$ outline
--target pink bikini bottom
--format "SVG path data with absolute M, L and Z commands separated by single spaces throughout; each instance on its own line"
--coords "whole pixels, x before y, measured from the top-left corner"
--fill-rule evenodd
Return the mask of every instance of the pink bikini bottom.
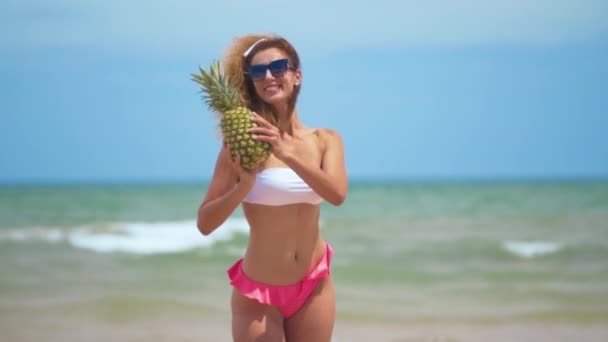
M 304 304 L 316 287 L 320 280 L 326 277 L 330 274 L 330 266 L 333 250 L 330 245 L 326 242 L 326 253 L 316 267 L 309 272 L 302 280 L 295 284 L 278 286 L 261 283 L 248 278 L 242 269 L 242 258 L 227 270 L 231 285 L 235 287 L 243 296 L 254 299 L 263 304 L 277 306 L 284 317 L 288 318 L 297 312 Z

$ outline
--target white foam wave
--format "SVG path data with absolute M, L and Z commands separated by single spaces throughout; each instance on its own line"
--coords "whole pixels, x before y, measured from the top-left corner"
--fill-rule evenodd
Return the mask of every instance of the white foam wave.
M 19 241 L 38 240 L 45 240 L 53 242 L 58 241 L 62 239 L 64 235 L 59 229 L 44 227 L 32 227 L 28 228 L 16 228 L 0 229 L 0 241 L 5 240 Z
M 173 253 L 209 246 L 218 241 L 230 240 L 236 233 L 248 233 L 249 229 L 247 221 L 243 218 L 229 218 L 226 222 L 210 235 L 204 236 L 199 232 L 194 221 L 144 222 L 132 222 L 90 225 L 86 225 L 67 230 L 61 230 L 53 228 L 33 228 L 13 229 L 6 231 L 0 236 L 0 240 L 26 241 L 31 240 L 44 240 L 50 242 L 66 241 L 74 247 L 102 253 L 120 252 L 138 254 Z
M 562 248 L 562 244 L 554 242 L 542 241 L 507 241 L 503 243 L 503 248 L 510 252 L 525 258 L 532 258 L 538 256 L 556 252 Z
M 197 230 L 195 221 L 175 222 L 140 223 L 125 223 L 112 232 L 97 233 L 93 231 L 81 230 L 71 233 L 68 240 L 73 246 L 105 253 L 112 252 L 120 252 L 140 254 L 173 253 L 211 245 L 215 242 L 232 238 L 236 232 L 248 232 L 248 225 L 245 219 L 234 218 L 228 220 L 211 235 L 204 236 Z

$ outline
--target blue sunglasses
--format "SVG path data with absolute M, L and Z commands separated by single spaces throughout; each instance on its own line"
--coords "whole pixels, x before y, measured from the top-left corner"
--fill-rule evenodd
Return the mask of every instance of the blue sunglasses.
M 247 73 L 252 80 L 260 80 L 264 79 L 266 75 L 266 72 L 268 69 L 273 77 L 282 77 L 287 71 L 293 67 L 289 61 L 286 57 L 285 59 L 276 60 L 268 64 L 262 64 L 252 65 L 247 68 Z

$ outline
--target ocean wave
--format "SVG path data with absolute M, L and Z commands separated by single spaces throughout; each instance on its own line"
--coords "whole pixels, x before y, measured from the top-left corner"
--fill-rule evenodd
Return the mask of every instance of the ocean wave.
M 502 245 L 504 249 L 512 253 L 525 258 L 530 258 L 556 252 L 560 250 L 563 246 L 559 243 L 546 241 L 505 241 Z
M 35 227 L 3 230 L 0 234 L 0 240 L 24 241 L 39 240 L 50 242 L 66 241 L 74 247 L 102 253 L 112 253 L 119 252 L 135 254 L 150 254 L 182 252 L 196 248 L 207 247 L 219 241 L 231 240 L 238 233 L 248 233 L 249 229 L 247 221 L 243 218 L 230 218 L 211 235 L 203 236 L 198 230 L 194 221 L 140 222 L 130 222 L 86 225 L 64 229 L 48 227 Z

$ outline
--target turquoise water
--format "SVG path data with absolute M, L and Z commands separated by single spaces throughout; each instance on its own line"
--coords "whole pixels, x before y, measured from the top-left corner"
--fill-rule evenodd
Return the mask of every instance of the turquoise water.
M 321 217 L 322 234 L 335 248 L 333 272 L 335 278 L 339 316 L 345 319 L 414 321 L 455 320 L 493 321 L 518 320 L 608 322 L 608 182 L 448 183 L 444 184 L 352 183 L 347 201 L 340 208 L 323 204 Z M 17 186 L 0 188 L 0 310 L 0 316 L 33 310 L 48 310 L 66 317 L 86 315 L 109 320 L 129 320 L 172 311 L 187 315 L 203 310 L 226 313 L 229 293 L 224 270 L 242 254 L 247 238 L 247 226 L 240 209 L 217 231 L 205 238 L 198 233 L 194 223 L 197 208 L 205 192 L 205 185 L 130 185 L 66 186 L 43 186 Z

